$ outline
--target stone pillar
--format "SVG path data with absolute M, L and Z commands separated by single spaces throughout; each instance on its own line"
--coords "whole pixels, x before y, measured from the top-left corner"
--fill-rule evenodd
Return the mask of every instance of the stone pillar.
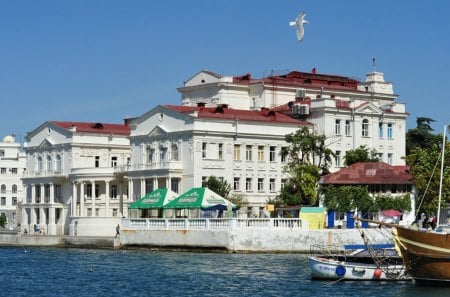
M 157 177 L 153 177 L 152 179 L 153 185 L 153 190 L 159 189 L 158 188 L 158 179 Z
M 47 233 L 49 235 L 56 235 L 56 229 L 55 212 L 55 208 L 51 206 L 49 209 L 49 221 Z
M 71 207 L 71 216 L 73 217 L 77 215 L 76 208 L 77 210 L 77 186 L 76 182 L 73 182 L 72 185 L 72 190 Z
M 128 181 L 128 194 L 129 196 L 127 197 L 128 201 L 132 201 L 134 193 L 133 192 L 133 181 L 134 180 L 130 179 Z
M 80 216 L 85 216 L 85 209 L 84 204 L 85 200 L 84 187 L 84 182 L 80 182 L 80 211 L 79 209 Z
M 30 223 L 31 227 L 30 225 L 30 231 L 29 229 L 30 234 L 34 233 L 33 226 L 33 225 L 37 223 L 36 210 L 36 208 L 30 208 L 30 216 L 31 218 Z
M 50 203 L 52 204 L 56 202 L 55 200 L 54 191 L 54 184 L 52 183 L 50 183 Z
M 108 217 L 111 215 L 110 212 L 110 183 L 109 181 L 105 181 L 105 216 Z
M 23 234 L 25 228 L 26 228 L 28 233 L 30 232 L 29 224 L 28 223 L 29 219 L 28 217 L 27 208 L 26 208 L 22 206 L 22 208 L 21 213 L 22 211 L 21 220 L 21 230 Z
M 40 203 L 44 203 L 45 201 L 45 196 L 44 198 L 45 193 L 45 189 L 44 184 L 41 183 L 40 186 Z
M 166 187 L 167 189 L 171 189 L 170 179 L 167 175 L 166 180 Z
M 142 178 L 140 180 L 140 197 L 138 197 L 135 199 L 133 200 L 135 201 L 139 199 L 145 195 L 146 193 L 145 184 L 145 180 L 146 179 Z
M 119 213 L 121 217 L 124 216 L 123 209 L 123 201 L 124 203 L 123 194 L 123 184 L 121 181 L 118 185 L 119 201 Z
M 92 207 L 91 216 L 96 216 L 95 207 L 96 209 L 96 194 L 95 196 L 96 190 L 96 185 L 94 180 L 92 183 L 91 181 L 92 185 Z
M 35 184 L 31 184 L 31 204 L 35 204 L 36 202 L 36 191 Z

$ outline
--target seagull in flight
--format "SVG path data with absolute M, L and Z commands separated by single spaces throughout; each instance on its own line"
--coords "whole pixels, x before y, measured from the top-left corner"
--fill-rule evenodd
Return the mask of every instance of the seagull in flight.
M 304 29 L 303 25 L 306 23 L 310 23 L 308 21 L 304 19 L 305 15 L 306 15 L 305 12 L 301 12 L 297 17 L 295 21 L 289 23 L 290 26 L 296 26 L 297 34 L 297 38 L 300 43 L 304 37 Z

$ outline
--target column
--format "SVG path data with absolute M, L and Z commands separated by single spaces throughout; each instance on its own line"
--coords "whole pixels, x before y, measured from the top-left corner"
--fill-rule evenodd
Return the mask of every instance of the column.
M 128 194 L 129 196 L 127 198 L 128 201 L 132 201 L 132 198 L 134 194 L 133 191 L 133 181 L 134 180 L 130 179 L 128 181 Z
M 71 215 L 72 217 L 76 216 L 77 198 L 77 187 L 76 182 L 73 182 L 72 185 L 72 190 L 71 207 Z
M 35 204 L 36 200 L 36 191 L 35 184 L 31 184 L 31 204 Z
M 23 234 L 25 228 L 26 228 L 28 233 L 30 232 L 29 226 L 28 223 L 29 219 L 28 217 L 27 208 L 26 208 L 22 206 L 21 213 L 22 213 L 21 215 L 22 219 L 21 224 L 21 230 Z
M 96 199 L 95 195 L 96 191 L 96 185 L 94 180 L 92 183 L 91 181 L 92 187 L 92 207 L 91 216 L 97 216 L 95 215 Z
M 166 180 L 166 187 L 167 189 L 171 189 L 170 180 L 170 179 L 167 175 Z
M 110 188 L 109 190 L 110 185 L 109 181 L 105 181 L 105 216 L 108 217 L 110 216 Z
M 137 199 L 133 199 L 136 200 L 144 196 L 146 194 L 145 185 L 145 180 L 146 179 L 142 178 L 140 180 L 140 197 L 137 198 Z
M 30 230 L 28 230 L 30 234 L 34 233 L 33 227 L 34 227 L 33 225 L 37 223 L 36 213 L 36 209 L 34 208 L 30 208 L 30 215 L 31 219 L 30 221 L 31 227 L 30 225 Z
M 84 190 L 84 182 L 80 182 L 80 212 L 79 210 L 80 216 L 85 216 L 85 212 L 84 203 L 85 199 Z
M 40 186 L 40 203 L 44 203 L 45 201 L 44 194 L 45 196 L 45 189 L 44 184 L 41 183 Z
M 50 183 L 50 203 L 52 204 L 57 201 L 55 201 L 54 192 L 54 184 L 52 183 Z
M 158 188 L 158 179 L 155 175 L 154 177 L 152 177 L 153 186 L 153 190 L 159 189 Z
M 119 202 L 119 213 L 122 218 L 124 214 L 123 213 L 123 201 L 124 203 L 123 194 L 123 185 L 121 181 L 118 185 L 119 199 L 120 199 Z M 128 183 L 129 185 L 129 180 Z
M 47 233 L 49 235 L 56 235 L 56 230 L 55 213 L 55 209 L 52 205 L 49 209 L 49 221 Z

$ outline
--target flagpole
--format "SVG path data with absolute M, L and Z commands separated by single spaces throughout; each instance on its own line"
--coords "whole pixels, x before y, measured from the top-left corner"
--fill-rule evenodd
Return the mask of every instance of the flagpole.
M 439 196 L 438 202 L 437 217 L 437 226 L 439 226 L 440 222 L 440 217 L 441 203 L 442 195 L 443 179 L 444 165 L 445 153 L 446 137 L 447 129 L 447 125 L 444 125 L 444 131 L 442 149 L 441 164 L 440 177 Z

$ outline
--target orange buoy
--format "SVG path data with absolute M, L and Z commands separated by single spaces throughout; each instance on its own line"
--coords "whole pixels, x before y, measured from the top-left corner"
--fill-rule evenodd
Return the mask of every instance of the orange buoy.
M 374 275 L 373 273 L 374 278 L 378 279 L 381 278 L 382 272 L 383 271 L 379 268 L 376 268 L 374 271 Z

